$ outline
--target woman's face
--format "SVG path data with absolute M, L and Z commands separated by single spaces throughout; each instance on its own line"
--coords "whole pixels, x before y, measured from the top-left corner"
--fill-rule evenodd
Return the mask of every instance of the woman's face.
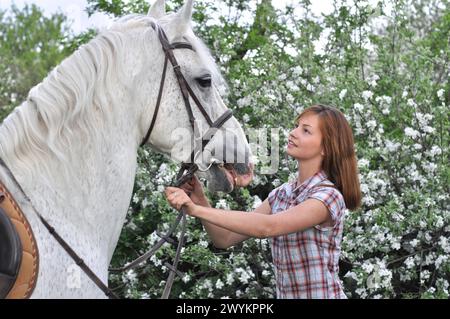
M 313 113 L 307 113 L 299 119 L 296 127 L 290 132 L 288 140 L 287 150 L 287 154 L 298 160 L 304 161 L 317 159 L 321 161 L 323 156 L 322 135 L 319 126 L 319 116 Z

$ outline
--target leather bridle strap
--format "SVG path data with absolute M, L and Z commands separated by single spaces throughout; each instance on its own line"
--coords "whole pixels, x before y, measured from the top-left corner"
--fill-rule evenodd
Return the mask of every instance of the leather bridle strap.
M 233 112 L 230 110 L 228 110 L 214 122 L 208 130 L 204 135 L 202 139 L 202 147 L 201 151 L 203 152 L 206 146 L 217 130 L 218 129 L 222 127 L 224 123 L 230 119 L 233 115 Z
M 165 59 L 162 77 L 161 79 L 159 91 L 156 105 L 154 113 L 151 124 L 143 141 L 140 146 L 142 147 L 142 146 L 146 144 L 149 139 L 154 127 L 159 110 L 159 108 L 161 103 L 162 95 L 167 71 L 168 59 L 166 55 Z
M 154 28 L 158 30 L 158 35 L 165 55 L 165 59 L 162 77 L 161 79 L 157 101 L 150 127 L 141 144 L 141 146 L 145 145 L 148 141 L 154 128 L 161 103 L 162 97 L 167 71 L 168 61 L 172 64 L 175 75 L 179 85 L 183 100 L 187 110 L 190 124 L 193 130 L 195 126 L 195 119 L 189 98 L 191 97 L 206 120 L 210 127 L 220 128 L 232 115 L 232 111 L 228 110 L 217 120 L 214 123 L 211 118 L 187 82 L 186 78 L 184 76 L 173 52 L 174 49 L 189 49 L 195 51 L 190 43 L 178 42 L 170 44 L 164 31 L 162 28 L 154 26 Z
M 163 50 L 165 54 L 165 60 L 159 90 L 157 101 L 151 124 L 140 146 L 144 146 L 148 141 L 150 137 L 156 123 L 156 119 L 159 112 L 167 71 L 168 63 L 169 59 L 174 68 L 175 74 L 178 80 L 179 79 L 180 73 L 183 78 L 184 82 L 186 81 L 181 72 L 174 56 L 172 50 L 177 49 L 187 49 L 194 50 L 192 46 L 188 43 L 177 42 L 170 45 L 166 39 L 167 39 L 161 28 L 158 28 L 159 32 L 159 37 Z M 192 109 L 189 102 L 189 95 L 186 95 L 187 90 L 183 91 L 182 83 L 181 85 L 179 80 L 180 87 L 185 105 L 188 112 L 190 123 L 192 128 L 194 128 L 194 118 L 193 114 Z M 188 87 L 187 83 L 183 83 L 185 89 L 187 85 Z

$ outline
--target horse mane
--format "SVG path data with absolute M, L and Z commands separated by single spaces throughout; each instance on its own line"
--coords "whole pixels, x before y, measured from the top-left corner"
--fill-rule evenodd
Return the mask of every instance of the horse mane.
M 47 77 L 39 84 L 30 90 L 27 99 L 6 118 L 0 128 L 0 155 L 8 163 L 9 153 L 14 157 L 14 164 L 21 171 L 32 171 L 31 167 L 33 162 L 39 162 L 43 168 L 49 171 L 51 167 L 46 167 L 49 155 L 63 163 L 68 163 L 67 149 L 73 147 L 75 142 L 94 140 L 98 137 L 100 127 L 107 124 L 114 105 L 113 101 L 109 98 L 108 90 L 109 84 L 120 72 L 115 62 L 121 51 L 121 40 L 119 34 L 115 32 L 104 32 L 80 48 L 51 71 Z
M 109 94 L 112 84 L 119 83 L 131 89 L 131 84 L 122 82 L 126 77 L 118 62 L 126 51 L 126 31 L 135 28 L 146 28 L 146 32 L 142 32 L 142 44 L 147 50 L 156 34 L 151 26 L 155 21 L 152 17 L 141 15 L 130 15 L 119 19 L 109 28 L 81 47 L 51 71 L 47 77 L 30 91 L 26 101 L 16 108 L 4 121 L 0 127 L 0 156 L 8 165 L 10 160 L 14 159 L 14 165 L 24 176 L 32 174 L 36 165 L 50 173 L 54 164 L 48 161 L 49 158 L 56 159 L 66 170 L 70 160 L 67 149 L 81 149 L 95 144 L 102 136 L 102 128 L 112 124 L 112 115 L 118 106 Z M 225 83 L 207 47 L 192 32 L 186 36 L 213 74 L 213 82 L 221 84 Z

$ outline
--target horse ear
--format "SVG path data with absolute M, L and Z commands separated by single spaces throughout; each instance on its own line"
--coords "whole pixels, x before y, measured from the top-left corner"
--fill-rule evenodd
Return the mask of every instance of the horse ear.
M 183 7 L 181 8 L 179 12 L 177 12 L 177 17 L 178 29 L 183 29 L 185 30 L 190 25 L 192 17 L 193 5 L 193 0 L 187 0 Z
M 192 18 L 193 4 L 193 0 L 187 0 L 183 7 L 179 13 L 181 18 L 184 19 L 185 22 L 188 23 L 190 22 Z
M 150 9 L 149 8 L 148 16 L 158 19 L 164 16 L 166 12 L 165 11 L 165 0 L 156 0 L 156 2 L 152 5 Z

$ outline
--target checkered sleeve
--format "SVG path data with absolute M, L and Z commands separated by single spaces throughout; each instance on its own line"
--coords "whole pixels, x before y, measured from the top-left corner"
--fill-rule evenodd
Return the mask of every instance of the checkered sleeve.
M 268 201 L 273 211 L 273 206 L 277 197 L 279 190 L 279 188 L 277 188 L 273 190 L 269 193 L 268 197 Z
M 330 187 L 318 187 L 309 194 L 307 198 L 312 198 L 321 201 L 325 206 L 328 210 L 331 216 L 333 224 L 334 226 L 340 220 L 344 211 L 345 203 L 342 194 L 336 188 Z

